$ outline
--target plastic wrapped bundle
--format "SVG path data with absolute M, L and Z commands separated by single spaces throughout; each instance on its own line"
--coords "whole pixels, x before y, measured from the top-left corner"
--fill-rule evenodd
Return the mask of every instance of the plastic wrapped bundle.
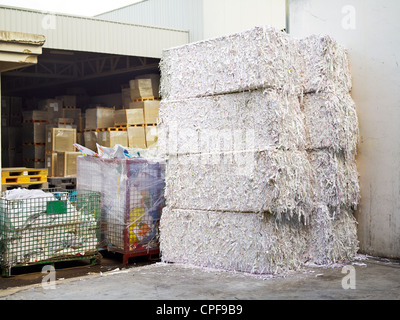
M 340 212 L 341 208 L 347 208 L 356 209 L 360 201 L 360 196 L 359 177 L 354 157 L 352 161 L 347 161 L 339 154 L 326 150 L 321 150 L 317 151 L 309 152 L 309 160 L 314 172 L 314 175 L 315 203 L 323 203 L 332 209 L 332 216 Z
M 294 219 L 306 222 L 314 200 L 311 168 L 305 151 L 285 151 L 273 149 L 266 151 L 192 155 L 186 155 L 175 157 L 170 157 L 167 168 L 166 181 L 166 194 L 167 204 L 172 208 L 223 211 L 240 212 L 270 212 L 278 219 Z
M 162 101 L 159 120 L 159 150 L 162 156 L 173 154 L 220 152 L 229 151 L 262 150 L 273 147 L 285 150 L 305 149 L 305 134 L 304 117 L 301 111 L 299 101 L 296 96 L 290 96 L 270 90 L 258 90 L 256 91 L 230 94 L 173 101 Z
M 163 99 L 174 100 L 252 90 L 260 88 L 272 88 L 294 93 L 300 92 L 300 79 L 297 72 L 296 61 L 296 55 L 298 51 L 298 43 L 285 33 L 266 26 L 267 27 L 257 27 L 247 31 L 217 38 L 193 43 L 186 45 L 164 50 L 160 64 L 161 76 L 161 95 Z
M 350 71 L 349 61 L 347 51 L 333 39 L 328 36 L 312 35 L 306 38 L 298 40 L 301 55 L 298 59 L 298 64 L 301 71 L 301 76 L 304 93 L 317 92 L 338 92 L 336 91 L 350 92 L 352 87 L 352 81 Z
M 316 205 L 312 215 L 309 252 L 311 262 L 320 265 L 325 265 L 345 260 L 353 260 L 359 248 L 358 246 L 357 231 L 357 223 L 353 215 L 351 210 L 343 209 L 340 215 L 332 217 L 330 210 L 325 204 L 321 203 Z
M 257 274 L 275 274 L 297 269 L 302 267 L 307 258 L 305 254 L 307 250 L 309 233 L 309 227 L 301 224 L 296 221 L 288 221 L 277 223 L 274 216 L 249 213 L 226 212 L 222 214 L 218 212 L 206 211 L 184 210 L 165 208 L 161 217 L 160 230 L 160 246 L 163 261 L 196 265 L 202 267 L 220 268 L 227 270 L 247 272 Z
M 311 150 L 322 149 L 328 149 L 335 152 L 344 154 L 348 159 L 352 159 L 357 152 L 357 146 L 359 138 L 359 133 L 358 120 L 355 103 L 349 93 L 336 94 L 332 93 L 320 93 L 316 94 L 308 94 L 304 95 L 302 106 L 304 113 L 305 122 L 307 130 L 307 149 Z
M 164 205 L 164 189 L 165 185 L 164 176 L 164 163 L 154 160 L 141 158 L 131 159 L 112 159 L 89 157 L 79 157 L 77 165 L 78 170 L 77 181 L 77 188 L 86 187 L 90 188 L 91 184 L 87 184 L 88 176 L 92 175 L 91 167 L 95 168 L 98 175 L 97 180 L 101 189 L 101 202 L 102 212 L 101 216 L 102 232 L 102 245 L 125 254 L 136 250 L 158 248 L 158 228 L 161 210 Z M 99 186 L 91 186 L 98 189 Z

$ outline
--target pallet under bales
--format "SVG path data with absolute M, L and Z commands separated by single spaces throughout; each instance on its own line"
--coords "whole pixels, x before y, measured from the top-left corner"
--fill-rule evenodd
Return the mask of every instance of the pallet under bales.
M 191 44 L 164 51 L 161 63 L 161 90 L 163 98 L 160 111 L 160 153 L 168 159 L 166 179 L 166 196 L 167 206 L 163 211 L 160 236 L 163 261 L 185 263 L 255 273 L 278 273 L 297 269 L 307 263 L 328 264 L 345 258 L 350 259 L 357 253 L 356 222 L 351 214 L 359 201 L 358 173 L 355 164 L 358 124 L 355 106 L 349 94 L 351 82 L 346 51 L 329 37 L 312 37 L 296 41 L 286 34 L 269 28 L 255 28 L 246 32 Z

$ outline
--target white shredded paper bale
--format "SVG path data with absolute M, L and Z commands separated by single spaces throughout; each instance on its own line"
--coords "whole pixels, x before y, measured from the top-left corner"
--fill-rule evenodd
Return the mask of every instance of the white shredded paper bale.
M 267 148 L 274 147 L 285 150 L 305 149 L 305 135 L 304 116 L 301 110 L 298 97 L 279 93 L 273 90 L 258 90 L 254 91 L 172 101 L 162 101 L 159 118 L 159 151 L 161 156 L 172 154 L 201 153 L 230 151 L 263 150 Z
M 310 241 L 309 252 L 311 262 L 318 265 L 327 265 L 341 261 L 351 261 L 356 255 L 359 248 L 359 244 L 357 236 L 357 223 L 351 210 L 343 209 L 340 215 L 333 217 L 328 207 L 324 203 L 315 204 L 311 220 L 311 232 L 309 237 Z
M 337 218 L 333 218 L 325 211 L 329 210 L 323 205 L 312 214 L 314 218 L 312 225 L 304 225 L 296 221 L 277 221 L 273 216 L 266 214 L 238 213 L 189 210 L 172 209 L 168 207 L 163 210 L 160 227 L 162 261 L 166 262 L 181 263 L 210 268 L 219 268 L 227 270 L 245 272 L 256 274 L 280 274 L 290 271 L 299 270 L 307 264 L 327 265 L 343 261 L 352 260 L 358 251 L 357 224 L 351 212 L 345 212 Z
M 297 221 L 276 223 L 275 217 L 268 215 L 259 215 L 251 213 L 224 212 L 223 214 L 217 212 L 188 210 L 173 210 L 167 207 L 163 211 L 160 226 L 160 246 L 163 262 L 169 262 L 189 264 L 203 267 L 218 268 L 229 270 L 247 272 L 257 274 L 275 274 L 298 269 L 303 265 L 308 243 L 308 227 L 298 223 Z
M 167 204 L 173 208 L 241 212 L 270 212 L 278 219 L 302 219 L 307 220 L 314 199 L 311 167 L 305 151 L 285 151 L 272 149 L 267 151 L 192 155 L 186 155 L 175 157 L 170 157 L 167 168 L 166 183 L 166 193 Z
M 160 63 L 161 77 L 160 93 L 163 99 L 174 100 L 244 91 L 262 88 L 269 88 L 280 89 L 287 92 L 300 92 L 300 80 L 296 65 L 296 57 L 298 53 L 298 42 L 285 33 L 268 26 L 258 27 L 243 32 L 188 44 L 163 51 L 162 58 Z
M 341 93 L 337 94 L 324 92 L 319 94 L 314 93 L 304 95 L 302 105 L 305 122 L 307 142 L 307 149 L 312 150 L 326 148 L 338 153 L 343 153 L 348 159 L 352 159 L 357 152 L 357 146 L 359 139 L 359 133 L 358 118 L 355 103 L 349 93 Z
M 347 208 L 356 209 L 360 201 L 360 196 L 359 175 L 357 169 L 355 160 L 351 161 L 347 161 L 342 155 L 326 150 L 315 151 L 309 152 L 309 156 L 310 164 L 313 170 L 314 178 L 313 176 L 315 195 L 315 202 L 325 204 L 334 210 L 333 214 L 339 213 L 341 208 Z
M 338 92 L 336 91 L 350 92 L 352 88 L 352 82 L 348 55 L 347 50 L 336 41 L 329 36 L 325 35 L 312 35 L 298 40 L 300 56 L 298 58 L 298 64 L 301 76 L 301 81 L 304 93 L 325 91 L 323 92 Z
M 265 26 L 224 37 L 199 42 L 164 51 L 160 67 L 162 75 L 159 143 L 161 154 L 168 159 L 166 179 L 166 206 L 161 219 L 161 248 L 163 261 L 255 273 L 279 273 L 300 268 L 306 263 L 327 264 L 354 257 L 358 249 L 356 221 L 352 215 L 360 200 L 358 177 L 355 159 L 358 136 L 358 122 L 355 105 L 349 93 L 351 89 L 351 78 L 347 51 L 329 36 L 313 36 L 296 41 L 286 34 Z

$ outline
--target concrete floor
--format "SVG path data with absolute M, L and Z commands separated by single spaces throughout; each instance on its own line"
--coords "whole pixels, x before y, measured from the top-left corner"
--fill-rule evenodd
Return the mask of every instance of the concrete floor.
M 57 279 L 54 289 L 45 288 L 40 284 L 8 289 L 0 291 L 0 300 L 233 300 L 274 300 L 299 299 L 303 300 L 332 299 L 371 299 L 400 300 L 400 261 L 389 260 L 363 256 L 359 256 L 355 262 L 346 266 L 346 268 L 353 268 L 354 273 L 342 273 L 344 265 L 338 265 L 332 268 L 310 267 L 302 271 L 282 276 L 259 276 L 173 264 L 157 263 L 146 266 L 134 267 L 126 269 L 118 269 L 104 273 L 91 274 L 82 277 L 64 280 Z M 355 284 L 355 288 L 343 289 L 343 283 L 346 285 Z M 346 280 L 350 275 L 354 275 L 353 281 Z

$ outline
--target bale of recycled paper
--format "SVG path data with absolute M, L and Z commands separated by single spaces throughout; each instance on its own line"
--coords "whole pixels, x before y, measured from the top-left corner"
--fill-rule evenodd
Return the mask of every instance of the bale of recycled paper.
M 313 35 L 298 40 L 299 50 L 298 63 L 297 65 L 300 71 L 301 77 L 301 81 L 304 93 L 317 92 L 335 92 L 337 91 L 350 92 L 352 87 L 352 82 L 348 55 L 347 50 L 331 37 L 326 35 Z
M 353 260 L 357 253 L 359 248 L 359 244 L 357 236 L 357 222 L 353 215 L 353 211 L 346 209 L 341 209 L 341 213 L 333 217 L 328 206 L 322 203 L 317 203 L 314 208 L 311 220 L 311 230 L 309 236 L 310 245 L 308 251 L 311 262 L 318 265 L 327 265 L 343 261 L 349 261 Z
M 306 130 L 306 148 L 309 150 L 328 149 L 334 152 L 344 154 L 348 159 L 352 159 L 357 152 L 357 146 L 359 138 L 359 133 L 358 118 L 355 103 L 349 93 L 340 93 L 338 94 L 321 92 L 317 93 L 305 94 L 303 98 L 302 107 L 304 113 L 304 117 Z
M 167 168 L 165 197 L 170 208 L 239 212 L 270 212 L 278 219 L 292 219 L 306 221 L 311 210 L 314 198 L 313 194 L 312 171 L 305 151 L 285 151 L 273 149 L 267 151 L 253 152 L 223 153 L 191 155 L 184 155 L 169 158 Z
M 300 107 L 299 99 L 295 96 L 283 94 L 273 90 L 257 90 L 255 91 L 229 94 L 172 101 L 162 101 L 158 126 L 160 131 L 159 148 L 161 155 L 212 152 L 256 150 L 262 150 L 272 147 L 285 150 L 305 149 L 305 134 L 304 117 Z
M 165 208 L 161 217 L 160 234 L 160 247 L 163 261 L 170 263 L 181 263 L 202 267 L 213 268 L 257 274 L 280 274 L 301 269 L 307 265 L 330 265 L 335 263 L 354 259 L 358 251 L 357 224 L 351 212 L 347 211 L 335 218 L 331 217 L 326 206 L 322 205 L 316 207 L 311 224 L 307 225 L 302 224 L 297 221 L 276 221 L 275 217 L 267 214 L 260 214 L 229 212 L 202 211 Z
M 164 100 L 174 100 L 252 90 L 260 88 L 272 88 L 294 93 L 300 92 L 300 80 L 296 64 L 296 57 L 298 53 L 298 43 L 287 34 L 266 25 L 265 27 L 257 27 L 243 32 L 188 44 L 183 46 L 171 48 L 163 51 L 160 67 L 161 73 L 160 93 Z
M 168 207 L 163 210 L 160 226 L 160 246 L 163 262 L 180 263 L 204 267 L 261 274 L 270 274 L 281 273 L 301 268 L 306 260 L 305 253 L 308 245 L 309 227 L 294 221 L 277 222 L 273 216 L 253 213 L 223 212 L 187 210 L 173 209 Z
M 356 165 L 355 158 L 351 161 L 346 160 L 342 155 L 326 150 L 317 150 L 308 153 L 311 167 L 314 175 L 312 179 L 314 185 L 315 197 L 315 203 L 323 203 L 333 210 L 332 214 L 340 213 L 341 208 L 349 208 L 356 209 L 360 201 L 360 195 L 359 176 Z

